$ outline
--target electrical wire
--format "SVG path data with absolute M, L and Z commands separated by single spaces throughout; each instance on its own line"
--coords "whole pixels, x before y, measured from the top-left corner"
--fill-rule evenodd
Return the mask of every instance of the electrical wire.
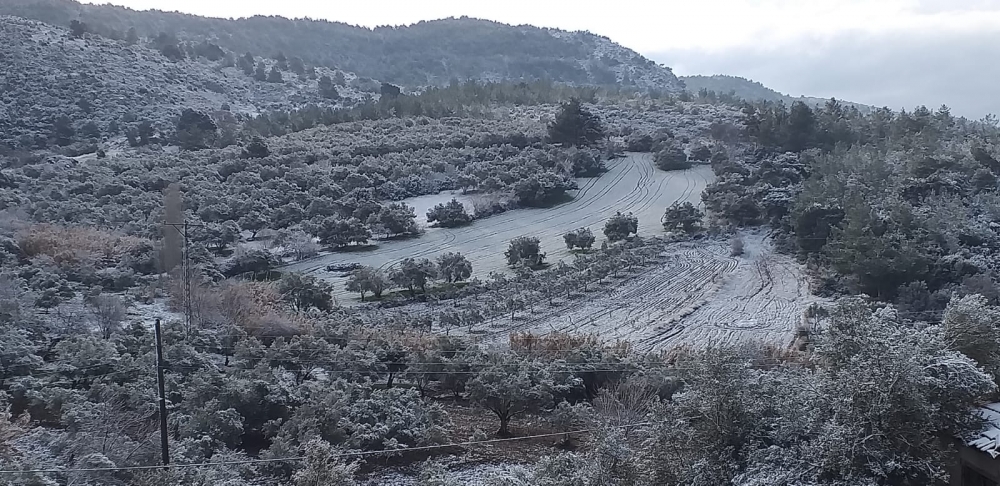
M 61 473 L 96 472 L 108 472 L 134 470 L 172 469 L 237 465 L 283 462 L 291 462 L 305 460 L 307 456 L 293 456 L 284 458 L 254 459 L 235 461 L 222 461 L 185 464 L 179 464 L 90 468 L 39 469 L 27 470 L 0 470 L 0 474 L 38 474 Z M 346 458 L 351 457 L 362 457 L 413 452 L 499 443 L 537 439 L 595 432 L 603 429 L 591 428 L 563 432 L 540 434 L 518 437 L 467 441 L 425 446 L 419 446 L 401 449 L 389 450 L 347 452 L 331 455 L 330 457 Z M 606 427 L 618 429 L 652 425 L 656 422 L 642 422 Z

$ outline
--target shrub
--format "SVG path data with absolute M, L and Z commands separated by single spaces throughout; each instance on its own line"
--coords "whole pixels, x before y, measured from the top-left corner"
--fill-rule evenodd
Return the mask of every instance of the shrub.
M 439 203 L 426 213 L 428 223 L 432 223 L 437 222 L 437 226 L 444 227 L 456 227 L 468 224 L 472 221 L 472 217 L 467 213 L 463 204 L 455 199 L 453 199 L 447 203 Z
M 608 240 L 612 242 L 623 240 L 627 238 L 631 235 L 637 233 L 638 225 L 638 218 L 632 214 L 624 214 L 617 212 L 606 223 L 604 229 L 604 233 Z
M 564 235 L 564 240 L 568 249 L 581 248 L 579 249 L 589 250 L 592 246 L 596 239 L 595 237 L 589 228 L 580 228 L 569 232 Z
M 689 202 L 679 203 L 676 202 L 665 211 L 662 221 L 665 230 L 671 232 L 682 231 L 689 234 L 695 233 L 701 229 L 701 224 L 704 214 Z
M 737 236 L 732 239 L 731 244 L 731 256 L 740 256 L 744 254 L 744 242 L 742 238 Z
M 671 144 L 657 152 L 654 159 L 656 166 L 661 170 L 669 171 L 674 170 L 681 170 L 690 169 L 692 166 L 683 150 L 677 145 Z
M 528 267 L 536 267 L 541 265 L 546 255 L 540 251 L 540 240 L 536 237 L 521 236 L 514 239 L 510 242 L 509 247 L 505 252 L 505 256 L 509 266 L 514 267 L 520 265 Z
M 568 102 L 563 104 L 556 116 L 554 121 L 548 125 L 548 138 L 550 143 L 577 146 L 590 146 L 596 144 L 605 137 L 604 129 L 599 118 L 581 105 L 579 99 L 573 98 Z

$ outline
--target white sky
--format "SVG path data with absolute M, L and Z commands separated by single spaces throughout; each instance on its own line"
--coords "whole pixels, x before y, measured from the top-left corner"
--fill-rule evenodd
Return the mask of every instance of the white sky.
M 703 74 L 730 74 L 754 79 L 787 94 L 839 98 L 893 108 L 948 104 L 962 114 L 975 117 L 1000 112 L 1000 84 L 985 81 L 1000 78 L 995 47 L 1000 41 L 1000 0 L 527 0 L 109 0 L 116 4 L 138 9 L 156 9 L 219 17 L 243 17 L 255 15 L 278 15 L 295 18 L 308 17 L 365 26 L 396 25 L 463 15 L 509 23 L 588 31 L 608 37 L 674 69 L 678 75 Z M 108 0 L 81 0 L 86 3 L 108 3 Z

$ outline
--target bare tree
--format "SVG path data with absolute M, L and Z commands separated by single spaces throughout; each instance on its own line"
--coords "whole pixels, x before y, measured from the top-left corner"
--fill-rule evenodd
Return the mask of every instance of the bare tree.
M 637 380 L 628 380 L 621 383 L 598 396 L 594 401 L 595 412 L 606 418 L 608 426 L 617 427 L 642 422 L 650 411 L 657 397 L 656 390 Z
M 117 295 L 111 294 L 100 294 L 87 299 L 87 304 L 90 310 L 96 325 L 104 339 L 109 339 L 120 327 L 122 322 L 125 318 L 127 309 L 122 298 Z

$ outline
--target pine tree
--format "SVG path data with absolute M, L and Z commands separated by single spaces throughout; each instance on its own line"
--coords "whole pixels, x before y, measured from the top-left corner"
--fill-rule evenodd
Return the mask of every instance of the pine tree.
M 251 53 L 247 52 L 244 56 L 240 57 L 237 63 L 238 67 L 248 76 L 254 75 L 255 67 L 255 61 Z
M 278 70 L 276 66 L 272 67 L 267 77 L 267 82 L 272 83 L 282 83 L 283 81 L 281 71 Z
M 548 139 L 550 143 L 574 146 L 593 146 L 600 142 L 605 136 L 604 129 L 599 118 L 581 105 L 579 99 L 573 98 L 568 102 L 563 104 L 554 121 L 548 125 Z
M 255 80 L 263 82 L 267 81 L 268 77 L 267 73 L 266 68 L 263 61 L 257 64 L 256 69 L 254 75 Z
M 135 27 L 130 27 L 127 32 L 125 40 L 129 45 L 134 45 L 139 42 L 139 38 L 137 33 Z
M 325 75 L 318 80 L 318 90 L 321 97 L 329 99 L 339 99 L 339 94 L 333 82 L 329 76 Z
M 70 26 L 71 36 L 75 38 L 82 38 L 89 31 L 87 24 L 78 20 L 74 20 L 70 22 Z

